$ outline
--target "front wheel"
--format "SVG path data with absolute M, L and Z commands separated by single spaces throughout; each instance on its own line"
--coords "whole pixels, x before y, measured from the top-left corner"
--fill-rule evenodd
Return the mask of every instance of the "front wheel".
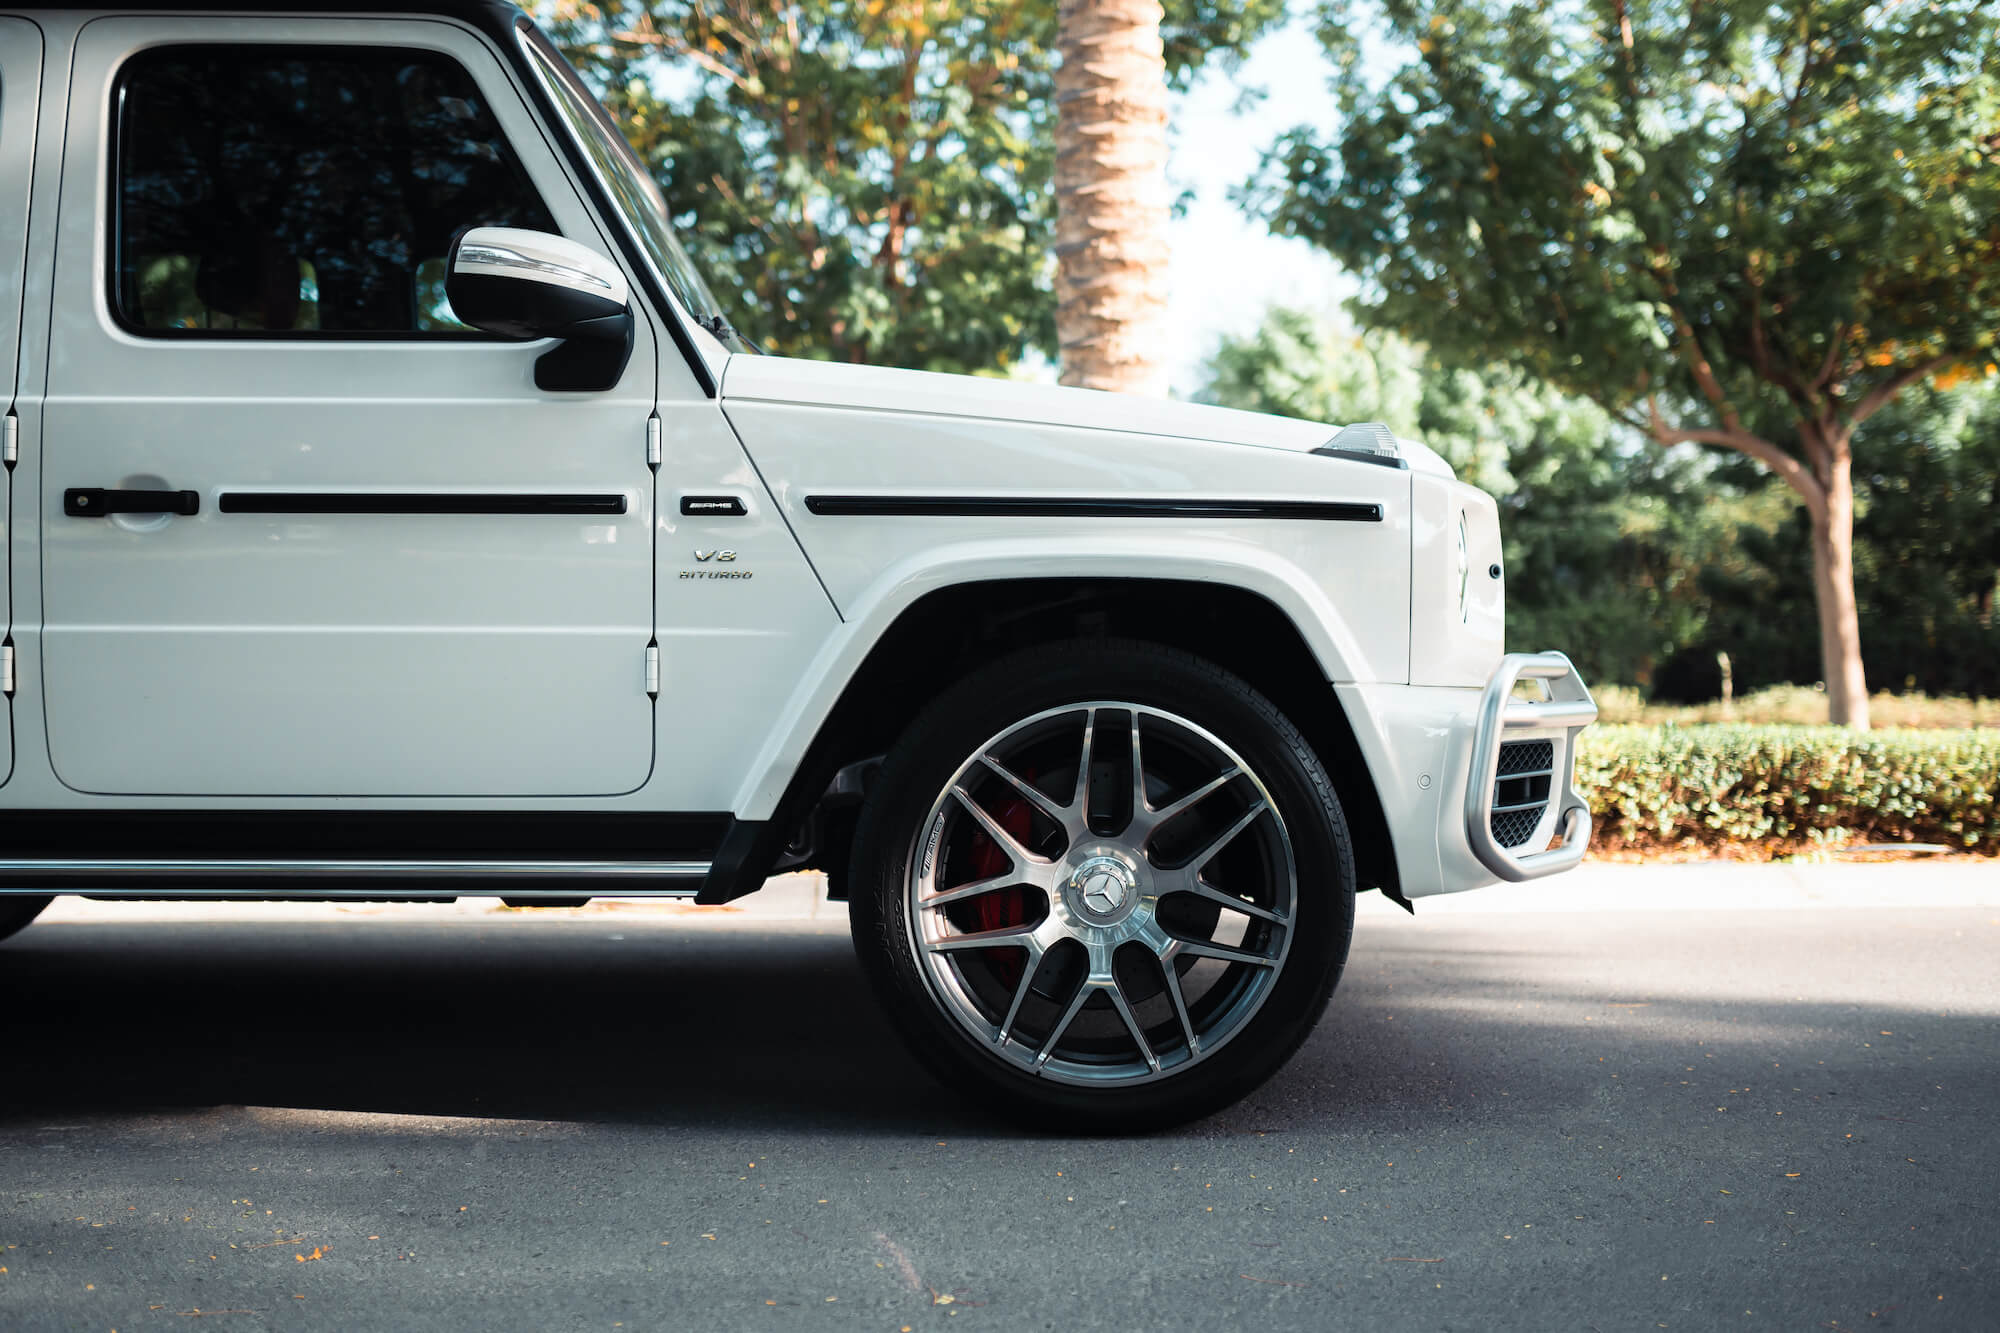
M 861 961 L 913 1051 L 948 1084 L 1035 1123 L 1070 1130 L 1133 1132 L 1187 1120 L 1233 1102 L 1272 1074 L 1304 1039 L 1323 1010 L 1344 963 L 1353 921 L 1354 873 L 1347 829 L 1329 777 L 1295 726 L 1247 683 L 1203 660 L 1149 643 L 1092 640 L 1018 652 L 965 679 L 927 706 L 886 759 L 857 826 L 850 916 Z

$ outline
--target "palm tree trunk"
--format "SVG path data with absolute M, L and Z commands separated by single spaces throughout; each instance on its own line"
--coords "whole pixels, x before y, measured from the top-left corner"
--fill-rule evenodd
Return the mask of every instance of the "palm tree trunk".
M 1064 384 L 1135 393 L 1163 392 L 1161 353 L 1168 267 L 1166 156 L 1167 92 L 1160 27 L 1164 13 L 1158 0 L 1061 0 L 1059 7 L 1059 65 L 1056 75 L 1057 327 Z

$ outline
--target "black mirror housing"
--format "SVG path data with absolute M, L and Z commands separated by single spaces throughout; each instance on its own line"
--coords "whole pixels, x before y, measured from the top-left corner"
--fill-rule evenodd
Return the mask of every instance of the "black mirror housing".
M 626 278 L 611 261 L 587 247 L 557 236 L 526 229 L 470 228 L 455 238 L 447 262 L 446 295 L 457 318 L 479 329 L 517 339 L 558 338 L 563 342 L 536 360 L 536 387 L 559 392 L 601 392 L 616 386 L 629 360 L 634 342 L 634 322 Z

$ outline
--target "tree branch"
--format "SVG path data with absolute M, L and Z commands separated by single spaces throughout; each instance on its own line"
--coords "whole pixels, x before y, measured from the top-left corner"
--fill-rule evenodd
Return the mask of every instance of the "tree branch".
M 740 73 L 707 53 L 695 48 L 683 39 L 659 32 L 634 29 L 611 33 L 613 40 L 636 46 L 653 48 L 688 60 L 740 90 L 747 90 L 748 82 Z
M 1651 427 L 1645 419 L 1627 411 L 1607 409 L 1612 417 L 1643 435 L 1652 436 Z
M 1726 428 L 1734 432 L 1742 429 L 1739 415 L 1727 398 L 1689 320 L 1678 304 L 1678 290 L 1671 273 L 1655 261 L 1644 265 L 1660 288 L 1664 305 L 1671 315 L 1675 330 L 1677 348 L 1702 394 L 1716 409 Z
M 1742 430 L 1740 416 L 1729 402 L 1714 373 L 1710 362 L 1701 348 L 1690 323 L 1675 304 L 1669 302 L 1669 310 L 1673 313 L 1680 352 L 1704 397 L 1716 408 L 1725 427 L 1733 432 Z
M 1923 379 L 1957 358 L 1955 354 L 1946 353 L 1932 358 L 1899 372 L 1864 396 L 1845 420 L 1850 432 L 1891 401 L 1913 382 Z
M 1826 355 L 1811 385 L 1814 390 L 1824 391 L 1829 389 L 1838 369 L 1839 357 L 1847 336 L 1848 326 L 1841 324 L 1835 327 Z
M 1731 448 L 1761 462 L 1794 489 L 1815 513 L 1824 508 L 1826 495 L 1825 488 L 1805 464 L 1776 444 L 1739 426 L 1721 429 L 1667 424 L 1662 417 L 1655 397 L 1648 394 L 1646 432 L 1662 446 L 1688 442 Z

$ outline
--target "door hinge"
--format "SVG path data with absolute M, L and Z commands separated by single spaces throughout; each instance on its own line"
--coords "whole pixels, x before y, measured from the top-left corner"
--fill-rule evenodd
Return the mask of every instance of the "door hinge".
M 19 444 L 19 418 L 11 409 L 4 418 L 4 426 L 0 426 L 0 461 L 11 467 L 18 460 Z
M 650 697 L 657 698 L 660 688 L 660 660 L 658 644 L 654 642 L 647 645 L 645 655 L 645 673 L 646 691 Z M 9 670 L 11 674 L 11 656 L 9 662 Z
M 0 694 L 10 698 L 14 695 L 16 687 L 15 649 L 11 639 L 0 644 Z
M 646 456 L 648 465 L 656 468 L 662 463 L 662 439 L 661 422 L 656 414 L 648 418 L 646 425 Z

